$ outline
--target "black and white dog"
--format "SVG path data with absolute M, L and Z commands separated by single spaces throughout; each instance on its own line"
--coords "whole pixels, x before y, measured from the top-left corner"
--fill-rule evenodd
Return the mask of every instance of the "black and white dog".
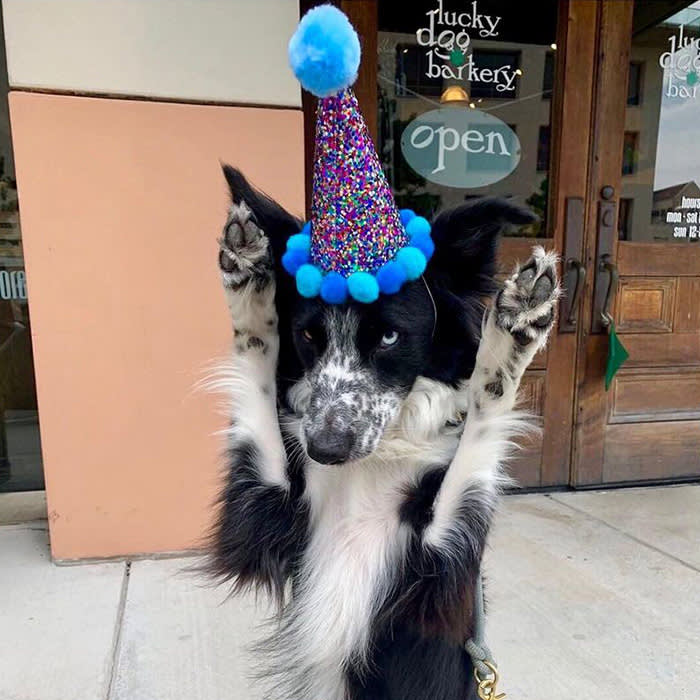
M 224 167 L 233 198 L 220 244 L 219 264 L 235 335 L 235 351 L 215 382 L 231 395 L 232 417 L 227 436 L 227 477 L 210 554 L 213 572 L 239 589 L 265 588 L 276 597 L 280 611 L 273 635 L 264 646 L 270 697 L 285 700 L 465 700 L 475 686 L 463 644 L 472 632 L 475 584 L 512 437 L 523 421 L 513 409 L 521 376 L 553 326 L 558 289 L 555 255 L 535 247 L 532 259 L 507 280 L 486 314 L 481 300 L 496 292 L 493 277 L 498 234 L 504 225 L 531 222 L 532 214 L 504 200 L 479 199 L 437 216 L 432 228 L 436 251 L 423 278 L 370 305 L 330 306 L 300 297 L 279 263 L 286 241 L 302 224 L 269 198 L 252 188 L 239 171 Z

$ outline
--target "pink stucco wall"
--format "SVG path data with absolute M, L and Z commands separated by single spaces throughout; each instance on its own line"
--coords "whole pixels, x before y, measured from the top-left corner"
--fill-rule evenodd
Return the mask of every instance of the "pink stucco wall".
M 227 195 L 218 159 L 240 165 L 253 181 L 296 213 L 303 208 L 303 133 L 301 111 L 192 105 L 33 94 L 12 92 L 10 102 L 36 368 L 40 419 L 53 556 L 66 559 L 176 550 L 196 546 L 209 522 L 217 478 L 218 439 L 211 435 L 223 422 L 216 412 L 216 398 L 192 390 L 205 365 L 228 350 L 230 328 L 216 272 L 216 243 L 226 210 Z

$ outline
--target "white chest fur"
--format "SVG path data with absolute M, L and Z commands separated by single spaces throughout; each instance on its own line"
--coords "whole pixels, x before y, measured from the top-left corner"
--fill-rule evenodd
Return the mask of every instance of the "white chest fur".
M 295 657 L 294 670 L 297 689 L 301 680 L 308 700 L 342 700 L 345 694 L 344 669 L 348 661 L 362 662 L 368 646 L 371 620 L 386 596 L 394 574 L 401 566 L 408 530 L 399 523 L 399 507 L 405 495 L 405 487 L 413 475 L 405 463 L 365 463 L 338 467 L 311 467 L 307 475 L 307 492 L 311 507 L 311 536 L 303 561 L 301 579 L 285 621 L 285 648 Z

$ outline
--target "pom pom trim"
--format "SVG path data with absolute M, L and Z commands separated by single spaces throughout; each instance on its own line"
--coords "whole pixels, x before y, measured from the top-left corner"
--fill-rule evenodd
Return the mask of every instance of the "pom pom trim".
M 301 266 L 297 271 L 295 276 L 297 288 L 300 295 L 306 298 L 314 298 L 320 293 L 323 277 L 322 273 L 316 266 L 307 263 Z
M 348 291 L 353 299 L 361 303 L 371 303 L 377 300 L 380 292 L 380 288 L 376 278 L 372 273 L 363 271 L 352 272 L 347 281 Z
M 417 279 L 422 275 L 435 249 L 431 236 L 431 226 L 425 218 L 416 216 L 411 210 L 402 209 L 401 218 L 409 238 L 409 244 L 397 252 L 393 259 L 376 270 L 354 272 L 347 279 L 337 272 L 322 270 L 311 262 L 311 223 L 307 222 L 300 233 L 290 236 L 287 242 L 287 250 L 282 258 L 282 265 L 289 274 L 295 277 L 299 293 L 306 298 L 320 297 L 325 302 L 333 305 L 346 303 L 349 298 L 361 303 L 372 303 L 382 294 L 387 295 L 397 293 L 406 282 Z
M 342 304 L 347 300 L 348 294 L 348 281 L 340 274 L 336 272 L 330 272 L 324 276 L 321 284 L 320 293 L 321 298 L 327 303 L 332 304 Z

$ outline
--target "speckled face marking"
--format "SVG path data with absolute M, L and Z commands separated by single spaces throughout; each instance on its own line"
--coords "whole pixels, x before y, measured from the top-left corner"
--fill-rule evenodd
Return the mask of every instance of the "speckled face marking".
M 358 342 L 358 332 L 361 321 L 359 312 L 353 308 L 338 308 L 326 307 L 323 312 L 321 323 L 325 338 L 325 347 L 302 380 L 304 387 L 302 392 L 298 386 L 293 390 L 295 409 L 301 416 L 301 436 L 310 457 L 323 464 L 337 464 L 361 459 L 375 450 L 387 425 L 397 414 L 408 389 L 400 386 L 387 386 L 371 361 L 371 354 L 360 350 Z

